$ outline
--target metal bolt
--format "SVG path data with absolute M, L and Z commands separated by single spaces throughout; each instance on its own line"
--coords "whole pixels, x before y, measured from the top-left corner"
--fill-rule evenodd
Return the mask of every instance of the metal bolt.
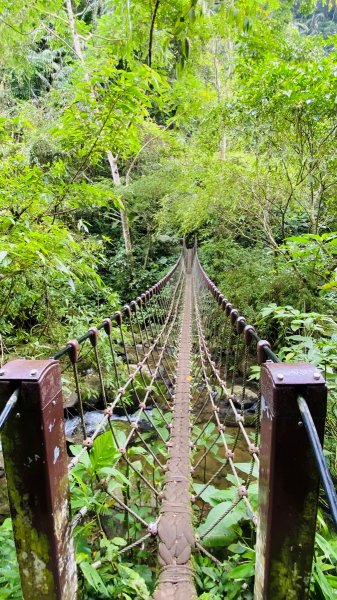
M 303 427 L 303 422 L 301 421 L 299 421 L 298 424 L 299 427 Z
M 53 407 L 54 406 L 56 405 L 56 401 L 54 399 L 52 402 Z
M 21 417 L 21 414 L 20 413 L 16 413 L 15 417 L 18 419 L 22 418 Z
M 319 380 L 320 378 L 320 373 L 318 372 L 314 372 L 313 376 L 315 380 Z
M 30 373 L 31 376 L 36 376 L 37 374 L 37 370 L 35 369 L 33 369 Z
M 284 375 L 282 373 L 278 373 L 277 375 L 277 379 L 281 381 L 284 379 Z

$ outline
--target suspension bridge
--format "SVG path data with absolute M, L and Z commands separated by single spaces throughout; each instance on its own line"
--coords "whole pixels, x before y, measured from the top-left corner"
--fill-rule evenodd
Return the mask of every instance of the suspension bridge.
M 156 557 L 158 575 L 153 600 L 192 600 L 197 598 L 192 557 L 201 554 L 220 567 L 231 532 L 239 523 L 253 539 L 256 533 L 255 599 L 307 598 L 311 571 L 320 482 L 324 488 L 333 524 L 337 525 L 337 499 L 322 450 L 327 396 L 324 378 L 314 366 L 306 363 L 284 364 L 211 281 L 201 265 L 196 247 L 189 249 L 184 245 L 181 255 L 169 274 L 126 306 L 77 339 L 71 340 L 49 360 L 14 360 L 0 370 L 0 425 L 11 514 L 24 600 L 73 600 L 79 596 L 74 547 L 77 527 L 89 521 L 99 505 L 109 512 L 117 534 L 126 540 L 116 551 L 134 561 Z M 94 428 L 88 425 L 88 371 L 95 373 L 101 410 Z M 70 389 L 76 400 L 78 431 L 77 442 L 66 440 L 64 416 Z M 110 555 L 102 550 L 90 569 L 109 568 Z M 251 365 L 262 365 L 259 383 L 248 380 Z M 103 525 L 96 535 L 106 535 Z M 73 500 L 70 508 L 69 491 Z

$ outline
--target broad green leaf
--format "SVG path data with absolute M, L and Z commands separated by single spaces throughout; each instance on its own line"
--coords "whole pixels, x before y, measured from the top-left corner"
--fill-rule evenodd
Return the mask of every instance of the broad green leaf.
M 82 561 L 79 566 L 85 578 L 88 583 L 95 591 L 101 593 L 105 598 L 109 598 L 109 594 L 107 589 L 102 579 L 97 570 L 92 567 L 90 563 Z
M 254 575 L 254 572 L 255 566 L 253 562 L 245 562 L 247 563 L 243 563 L 232 569 L 227 573 L 227 577 L 230 579 L 245 579 Z

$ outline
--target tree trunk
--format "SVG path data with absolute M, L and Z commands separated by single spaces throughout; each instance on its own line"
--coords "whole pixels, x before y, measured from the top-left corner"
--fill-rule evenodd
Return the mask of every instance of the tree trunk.
M 215 75 L 215 88 L 216 88 L 218 104 L 221 104 L 222 100 L 222 93 L 220 73 L 219 62 L 217 52 L 218 52 L 216 39 L 214 40 L 212 45 L 213 59 Z M 221 160 L 226 160 L 227 139 L 226 134 L 223 130 L 220 142 L 220 156 Z M 225 126 L 222 122 L 220 130 Z
M 230 82 L 233 70 L 233 52 L 234 48 L 232 39 L 229 37 L 227 40 L 227 58 L 228 62 L 227 71 L 227 77 L 224 87 L 221 83 L 220 68 L 218 56 L 218 48 L 216 39 L 213 40 L 212 45 L 213 60 L 215 77 L 215 87 L 217 95 L 218 104 L 221 104 L 223 98 L 228 98 L 230 94 Z M 220 154 L 221 160 L 226 160 L 227 142 L 227 137 L 225 131 L 223 131 L 224 127 L 224 123 L 222 123 L 220 128 L 221 132 L 220 149 Z
M 65 0 L 66 4 L 69 25 L 71 32 L 73 41 L 74 49 L 78 57 L 82 64 L 84 64 L 84 59 L 80 43 L 80 39 L 77 32 L 76 28 L 76 24 L 74 14 L 71 0 Z
M 124 242 L 126 253 L 129 259 L 132 260 L 132 245 L 128 217 L 124 209 L 120 209 L 120 213 L 122 228 Z M 113 156 L 112 152 L 108 150 L 108 158 L 114 183 L 117 187 L 121 185 L 119 172 L 117 162 L 117 158 Z
M 227 139 L 226 133 L 224 132 L 221 140 L 220 147 L 220 156 L 222 160 L 226 160 Z
M 71 0 L 65 0 L 68 17 L 68 21 L 72 36 L 74 49 L 78 58 L 83 66 L 84 70 L 84 77 L 86 81 L 90 80 L 89 74 L 86 69 L 83 53 L 81 48 L 80 39 L 76 27 L 76 23 Z M 127 215 L 124 210 L 120 209 L 120 215 L 124 242 L 126 254 L 130 261 L 132 261 L 132 247 L 129 223 Z M 107 154 L 114 183 L 117 186 L 121 186 L 117 162 L 117 158 L 113 156 L 112 152 L 109 150 Z M 95 93 L 92 89 L 92 96 L 95 97 Z
M 148 242 L 145 254 L 143 268 L 146 269 L 149 257 L 151 246 L 152 241 L 151 228 L 148 227 L 147 230 L 147 234 Z

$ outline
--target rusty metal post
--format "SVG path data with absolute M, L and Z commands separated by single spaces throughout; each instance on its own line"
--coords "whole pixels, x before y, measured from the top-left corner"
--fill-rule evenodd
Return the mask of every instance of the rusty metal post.
M 302 423 L 297 401 L 298 394 L 305 397 L 322 444 L 323 440 L 326 411 L 327 392 L 324 379 L 314 366 L 306 363 L 286 364 L 267 361 L 261 368 L 262 413 L 261 417 L 261 456 L 259 482 L 259 518 L 256 551 L 255 591 L 254 600 L 302 600 L 308 597 L 313 555 L 319 488 L 319 475 L 315 460 L 306 431 Z
M 20 396 L 14 411 L 10 415 L 2 433 L 2 443 L 13 527 L 21 580 L 22 592 L 25 600 L 72 600 L 76 598 L 77 582 L 73 543 L 70 531 L 69 508 L 69 495 L 66 446 L 64 431 L 63 402 L 60 372 L 58 362 L 54 360 L 16 360 L 9 363 L 1 370 L 0 385 L 0 401 L 2 405 L 8 399 L 12 391 L 19 386 Z

